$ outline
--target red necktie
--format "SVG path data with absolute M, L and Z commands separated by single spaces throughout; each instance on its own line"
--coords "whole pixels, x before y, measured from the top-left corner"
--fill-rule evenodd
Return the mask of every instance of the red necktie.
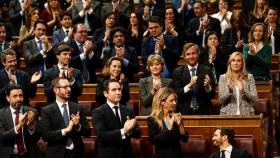
M 19 155 L 21 156 L 26 153 L 25 146 L 24 148 L 23 134 L 21 128 L 16 136 L 16 141 L 18 152 Z M 15 120 L 16 126 L 19 122 L 19 111 L 17 111 L 19 110 L 15 111 L 16 116 Z

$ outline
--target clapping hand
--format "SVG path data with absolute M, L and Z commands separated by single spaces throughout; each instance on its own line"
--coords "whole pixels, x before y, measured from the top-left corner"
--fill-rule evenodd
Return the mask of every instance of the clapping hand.
M 136 119 L 134 118 L 135 119 L 130 119 L 129 115 L 128 117 L 127 115 L 127 119 L 124 125 L 124 128 L 123 129 L 125 134 L 129 133 L 135 126 L 136 124 Z
M 42 74 L 39 70 L 39 72 L 36 72 L 32 75 L 31 80 L 31 84 L 34 84 L 39 81 L 42 76 Z

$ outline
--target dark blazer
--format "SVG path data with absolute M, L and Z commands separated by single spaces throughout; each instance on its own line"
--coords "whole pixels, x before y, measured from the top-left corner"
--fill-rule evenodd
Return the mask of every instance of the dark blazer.
M 39 71 L 40 70 L 39 67 L 44 61 L 43 56 L 39 51 L 35 39 L 33 38 L 32 40 L 26 41 L 24 42 L 23 47 L 23 52 L 24 50 L 23 56 L 25 60 L 25 62 L 27 66 L 27 71 L 30 76 Z M 51 67 L 57 63 L 55 53 L 54 54 L 53 49 L 50 49 L 49 52 L 45 53 L 47 54 L 47 56 L 45 60 L 46 69 L 50 68 Z
M 59 42 L 63 41 L 66 36 L 65 32 L 64 32 L 63 28 L 61 28 L 53 32 L 52 39 L 53 45 L 57 45 Z
M 126 135 L 126 139 L 122 139 L 119 125 L 118 124 L 116 117 L 114 113 L 108 104 L 106 103 L 99 107 L 94 110 L 92 114 L 93 122 L 93 126 L 96 132 L 99 143 L 97 157 L 100 158 L 129 158 L 133 157 L 133 153 L 130 138 L 140 138 L 141 134 L 140 128 L 137 124 L 130 134 Z M 122 125 L 122 129 L 127 119 L 128 115 L 131 119 L 135 117 L 131 110 L 126 107 L 125 106 L 120 104 L 120 114 Z
M 72 54 L 72 58 L 69 65 L 71 65 L 69 66 L 77 69 L 81 71 L 82 73 L 83 69 L 83 64 L 81 59 L 79 55 L 81 54 L 81 52 L 76 42 L 74 41 L 76 40 L 70 40 L 70 45 L 73 49 Z M 96 70 L 95 72 L 96 64 L 96 58 L 95 53 L 94 55 L 89 61 L 87 67 L 89 71 L 89 75 L 90 79 L 89 83 L 95 83 L 96 81 Z
M 251 158 L 251 157 L 246 150 L 244 150 L 233 147 L 233 150 L 232 150 L 230 158 Z M 210 155 L 209 158 L 220 158 L 220 151 L 216 151 L 216 152 Z
M 18 36 L 19 34 L 20 28 L 22 23 L 25 24 L 24 18 L 25 14 L 21 15 L 20 12 L 22 8 L 21 7 L 20 1 L 18 0 L 10 0 L 9 3 L 9 16 L 13 25 L 13 34 L 14 36 Z
M 129 82 L 134 82 L 134 80 L 133 75 L 138 73 L 139 67 L 139 63 L 136 50 L 135 48 L 127 46 L 125 46 L 125 49 L 124 58 L 128 60 L 129 62 L 129 63 L 126 67 L 123 63 L 122 65 L 122 69 L 125 74 L 126 77 L 128 78 Z M 116 55 L 115 48 L 115 46 L 112 46 L 112 47 L 108 49 L 104 49 L 103 56 L 104 54 L 103 61 L 103 65 L 107 64 L 106 63 L 109 59 L 110 58 Z
M 176 92 L 178 96 L 178 101 L 177 108 L 176 110 L 184 115 L 186 114 L 190 114 L 190 108 L 192 97 L 194 95 L 197 99 L 197 103 L 198 101 L 199 108 L 197 112 L 199 114 L 210 114 L 210 111 L 212 107 L 212 103 L 211 100 L 215 95 L 215 87 L 213 75 L 210 69 L 210 68 L 207 67 L 203 65 L 198 64 L 198 68 L 197 69 L 196 74 L 198 78 L 197 82 L 193 89 L 186 93 L 184 93 L 184 87 L 189 83 L 191 78 L 189 69 L 188 69 L 187 65 L 185 66 L 181 66 L 175 69 L 173 73 L 173 87 Z M 210 86 L 211 84 L 211 90 L 210 92 L 206 92 L 204 85 L 204 81 L 206 73 L 208 75 L 209 75 L 211 81 Z
M 58 67 L 56 66 L 45 71 L 44 80 L 44 92 L 46 96 L 49 103 L 51 103 L 55 101 L 55 95 L 52 88 L 51 84 L 52 80 L 59 76 L 59 74 L 60 72 Z M 80 70 L 74 69 L 73 68 L 73 73 L 75 80 L 74 84 L 72 85 L 71 92 L 70 101 L 72 101 L 78 103 L 78 95 L 79 97 L 82 93 L 83 87 L 83 83 Z
M 153 96 L 151 93 L 151 91 L 153 87 L 153 81 L 151 75 L 150 77 L 142 78 L 139 81 L 139 88 L 140 96 L 142 103 L 140 115 L 144 115 L 145 116 L 150 115 L 152 106 Z M 162 87 L 170 87 L 171 89 L 172 83 L 172 79 L 166 78 L 161 78 Z
M 177 67 L 177 61 L 179 60 L 181 52 L 180 54 L 179 50 L 178 41 L 173 36 L 167 35 L 163 35 L 163 36 L 165 43 L 166 48 L 164 49 L 162 49 L 162 57 L 164 58 L 165 64 L 170 73 Z M 150 36 L 143 39 L 142 44 L 141 52 L 142 60 L 143 64 L 146 66 L 148 56 L 152 54 L 156 54 L 154 53 L 155 47 L 155 42 L 153 37 L 151 36 Z
M 158 123 L 155 119 L 154 117 L 150 116 L 147 120 L 149 136 L 151 143 L 155 145 L 155 157 L 158 158 L 182 158 L 180 140 L 185 143 L 188 141 L 188 134 L 186 131 L 185 135 L 180 134 L 178 125 L 175 123 L 173 124 L 173 128 L 172 130 L 168 130 L 167 126 L 165 125 L 164 121 L 162 121 L 163 129 L 161 129 Z
M 0 152 L 1 158 L 10 158 L 9 154 L 13 154 L 14 146 L 16 142 L 16 134 L 15 132 L 13 120 L 10 108 L 10 106 L 7 106 L 7 107 L 1 110 L 0 113 Z M 38 127 L 37 120 L 35 123 L 35 130 L 33 134 L 30 134 L 29 129 L 28 131 L 28 126 L 26 125 L 23 126 L 23 132 L 24 142 L 27 152 L 25 156 L 27 158 L 34 158 L 38 157 L 34 154 L 38 151 L 37 146 L 37 141 L 39 140 L 40 136 L 38 131 Z M 32 111 L 36 114 L 36 121 L 38 114 L 36 110 L 30 107 L 24 106 L 22 106 L 22 112 L 25 113 L 29 111 Z
M 223 52 L 221 48 L 217 48 L 217 51 L 215 60 L 211 63 L 209 63 L 209 54 L 208 49 L 202 51 L 199 56 L 199 63 L 209 67 L 212 71 L 212 73 L 214 68 L 216 74 L 212 74 L 215 75 L 217 82 L 219 79 L 220 75 L 225 73 L 227 69 L 227 67 L 228 55 Z
M 74 146 L 74 150 L 72 151 L 73 157 L 78 157 L 83 158 L 84 156 L 84 144 L 82 140 L 82 136 L 87 137 L 91 136 L 90 135 L 90 129 L 85 115 L 81 107 L 77 104 L 73 102 L 68 102 L 70 115 L 68 116 L 71 116 L 71 114 L 76 114 L 79 110 L 80 114 L 80 121 L 81 127 L 80 131 L 75 131 L 77 130 L 73 129 L 70 135 L 62 136 L 62 134 L 61 130 L 65 128 L 66 127 L 64 121 L 63 117 L 58 106 L 56 102 L 55 102 L 51 104 L 42 108 L 41 113 L 41 117 L 40 124 L 42 137 L 44 141 L 48 142 L 48 144 L 46 154 L 46 158 L 63 157 L 65 156 L 67 138 L 71 138 L 73 142 Z
M 99 77 L 97 80 L 96 94 L 95 99 L 98 104 L 98 105 L 102 105 L 106 103 L 106 98 L 103 93 L 104 89 L 104 83 L 108 78 L 103 77 Z M 120 103 L 123 105 L 126 105 L 130 98 L 130 93 L 129 89 L 128 80 L 125 78 L 123 82 L 122 96 L 121 99 Z
M 16 70 L 15 73 L 17 81 L 17 84 L 22 86 L 23 89 L 24 105 L 29 106 L 29 98 L 34 98 L 36 94 L 37 90 L 37 84 L 31 84 L 30 79 L 30 78 L 26 72 L 20 70 Z M 1 69 L 0 72 L 0 104 L 3 105 L 2 107 L 10 105 L 6 99 L 6 95 L 5 92 L 7 88 L 10 83 L 7 72 L 6 73 L 5 69 Z M 0 108 L 1 109 L 1 105 Z
M 187 42 L 192 42 L 198 44 L 201 48 L 202 46 L 203 38 L 203 34 L 197 35 L 196 32 L 199 28 L 200 24 L 200 18 L 198 17 L 194 17 L 196 18 L 191 19 L 188 24 L 188 28 L 186 34 L 186 38 Z M 208 15 L 209 23 L 208 28 L 206 30 L 206 34 L 210 31 L 215 31 L 218 35 L 219 39 L 221 36 L 221 29 L 220 22 L 219 20 Z
M 101 24 L 102 24 L 100 17 L 101 17 L 101 10 L 102 4 L 100 2 L 96 0 L 92 0 L 92 7 L 93 11 L 92 13 L 87 15 L 88 17 L 89 26 L 91 27 L 91 34 L 98 28 L 102 26 Z M 83 5 L 82 1 L 78 1 L 78 2 L 74 4 L 71 11 L 72 15 L 73 24 L 82 23 L 86 22 L 85 21 L 85 16 L 81 17 L 79 14 L 80 11 L 83 10 Z

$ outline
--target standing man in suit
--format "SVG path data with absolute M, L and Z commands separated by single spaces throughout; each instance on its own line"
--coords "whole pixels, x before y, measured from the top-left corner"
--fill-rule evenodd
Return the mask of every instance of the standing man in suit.
M 29 75 L 25 72 L 20 70 L 17 70 L 17 66 L 16 53 L 11 49 L 7 49 L 2 52 L 1 57 L 1 61 L 5 68 L 0 70 L 0 104 L 4 107 L 9 105 L 8 100 L 7 102 L 5 92 L 10 84 L 14 84 L 21 85 L 22 87 L 23 95 L 23 99 L 24 105 L 29 106 L 29 98 L 34 98 L 36 94 L 37 90 L 37 85 L 36 83 L 40 80 L 41 76 L 41 73 L 37 72 L 34 73 L 30 79 Z M 1 105 L 0 108 L 1 110 Z
M 70 45 L 73 49 L 72 54 L 72 58 L 69 65 L 81 71 L 82 75 L 83 83 L 95 83 L 96 81 L 96 74 L 95 69 L 96 65 L 96 58 L 94 55 L 93 49 L 93 45 L 92 41 L 88 40 L 87 37 L 87 28 L 85 24 L 78 24 L 74 25 L 73 29 L 73 33 L 74 39 L 70 40 Z
M 218 33 L 218 37 L 220 40 L 221 32 L 220 22 L 218 19 L 214 18 L 213 18 L 207 14 L 207 7 L 206 3 L 200 0 L 196 0 L 193 6 L 194 12 L 196 16 L 196 17 L 191 19 L 188 24 L 188 27 L 186 35 L 186 39 L 188 42 L 192 42 L 195 43 L 201 47 L 205 48 L 205 40 L 206 34 L 210 31 L 214 31 Z
M 6 96 L 9 103 L 9 106 L 1 110 L 0 111 L 0 152 L 1 158 L 36 158 L 35 153 L 37 149 L 37 144 L 36 144 L 39 139 L 38 127 L 37 122 L 37 111 L 30 107 L 23 105 L 23 96 L 24 96 L 22 87 L 18 85 L 10 85 L 6 91 Z
M 40 125 L 41 129 L 42 137 L 48 144 L 46 154 L 46 158 L 55 158 L 53 157 L 62 158 L 71 158 L 84 157 L 84 145 L 82 140 L 82 136 L 86 137 L 90 137 L 90 129 L 85 115 L 83 111 L 80 106 L 76 103 L 69 101 L 71 93 L 71 83 L 67 79 L 63 78 L 55 78 L 52 83 L 53 90 L 56 96 L 56 101 L 48 106 L 42 108 Z
M 87 29 L 88 33 L 92 35 L 95 31 L 97 28 L 101 27 L 101 18 L 100 20 L 101 14 L 101 9 L 102 5 L 99 1 L 95 0 L 81 0 L 77 2 L 76 2 L 72 8 L 71 13 L 72 11 L 72 16 L 73 24 L 84 23 L 87 27 Z
M 164 7 L 160 7 L 162 6 L 155 0 L 143 0 L 143 6 L 141 6 L 140 11 L 140 12 L 143 16 L 142 15 L 143 20 L 147 22 L 151 16 L 158 16 L 159 18 L 163 20 L 164 18 L 164 12 L 163 14 Z
M 51 43 L 48 41 L 48 37 L 46 35 L 47 24 L 43 21 L 41 20 L 37 20 L 34 25 L 34 38 L 28 41 L 24 42 L 23 47 L 23 52 L 24 50 L 23 56 L 25 60 L 25 62 L 27 66 L 27 71 L 30 75 L 34 73 L 35 72 L 41 71 L 43 75 L 46 69 L 52 67 L 55 63 L 56 65 L 56 60 L 53 52 Z
M 205 114 L 210 114 L 212 106 L 211 100 L 215 95 L 215 89 L 214 78 L 212 72 L 209 67 L 207 67 L 198 63 L 199 53 L 199 48 L 197 44 L 191 43 L 186 43 L 183 48 L 182 55 L 186 63 L 186 65 L 176 68 L 173 73 L 173 87 L 176 92 L 178 96 L 178 100 L 177 111 L 182 113 L 183 115 L 190 114 L 196 114 L 200 115 Z
M 99 141 L 98 151 L 97 156 L 99 158 L 132 158 L 133 154 L 130 137 L 140 138 L 141 134 L 140 129 L 136 122 L 134 114 L 124 105 L 119 104 L 121 97 L 121 85 L 117 80 L 111 79 L 105 81 L 104 84 L 105 89 L 104 94 L 107 99 L 107 103 L 106 103 L 94 110 L 92 115 L 93 121 L 93 126 L 96 131 L 97 137 Z
M 161 19 L 158 17 L 153 17 L 149 18 L 148 26 L 148 30 L 151 36 L 144 38 L 142 42 L 141 53 L 142 58 L 142 62 L 146 65 L 148 56 L 152 54 L 158 54 L 164 59 L 165 65 L 164 69 L 162 73 L 162 77 L 171 77 L 171 74 L 173 71 L 177 66 L 177 62 L 180 58 L 178 42 L 177 39 L 170 35 L 166 35 L 162 33 L 163 29 L 163 25 Z
M 215 146 L 219 147 L 220 150 L 210 155 L 209 158 L 248 158 L 250 157 L 247 151 L 240 149 L 237 148 L 233 146 L 234 144 L 234 132 L 232 128 L 226 127 L 221 127 L 217 128 L 212 139 Z
M 53 32 L 52 39 L 53 45 L 56 45 L 63 41 L 64 42 L 68 42 L 70 39 L 72 35 L 72 18 L 71 14 L 70 14 L 66 12 L 64 13 L 60 16 L 61 22 L 60 20 L 61 26 L 61 28 Z
M 126 37 L 125 38 L 126 35 L 125 30 L 121 27 L 114 27 L 110 32 L 110 36 L 109 34 L 110 40 L 113 44 L 112 47 L 108 48 L 105 48 L 103 52 L 104 57 L 103 58 L 103 64 L 104 66 L 109 59 L 110 58 L 114 56 L 119 58 L 122 60 L 122 64 L 125 75 L 128 79 L 129 82 L 134 82 L 134 77 L 133 79 L 134 74 L 138 73 L 139 65 L 136 49 L 132 47 L 125 45 Z
M 58 60 L 58 65 L 47 70 L 46 71 L 44 77 L 44 91 L 46 96 L 49 103 L 53 103 L 55 100 L 55 96 L 53 92 L 51 84 L 52 80 L 56 78 L 57 77 L 65 78 L 66 79 L 70 82 L 71 86 L 71 90 L 72 92 L 69 100 L 78 103 L 78 98 L 82 93 L 82 89 L 83 89 L 81 72 L 79 70 L 69 67 L 69 64 L 71 59 L 72 49 L 69 45 L 65 44 L 60 44 L 62 45 L 59 45 L 56 51 L 56 56 Z

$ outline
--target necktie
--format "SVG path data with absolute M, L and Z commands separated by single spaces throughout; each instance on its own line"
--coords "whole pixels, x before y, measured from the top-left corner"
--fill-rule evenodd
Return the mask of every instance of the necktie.
M 83 83 L 88 83 L 90 78 L 89 76 L 88 63 L 89 60 L 87 55 L 86 54 L 86 59 L 82 61 L 83 67 L 82 75 L 83 81 Z M 82 44 L 80 45 L 79 46 L 81 53 L 84 53 L 83 45 Z
M 222 150 L 221 153 L 221 158 L 225 158 L 225 150 Z
M 192 94 L 191 108 L 195 111 L 199 108 L 198 105 L 198 103 L 196 97 L 194 95 L 194 91 L 195 85 L 192 90 L 192 92 L 193 96 Z M 196 74 L 195 75 L 196 71 L 196 68 L 192 68 L 190 69 L 191 73 L 191 77 L 195 76 Z
M 43 63 L 39 65 L 39 69 L 43 74 L 45 70 L 45 58 L 43 58 Z M 43 50 L 42 42 L 40 39 L 37 43 L 38 49 L 39 51 Z M 39 52 L 38 51 L 38 53 L 39 53 Z
M 0 46 L 0 53 L 2 53 L 3 49 L 3 43 L 1 43 Z
M 69 117 L 67 109 L 67 106 L 66 108 L 67 104 L 64 104 L 62 105 L 63 109 L 63 117 L 65 124 L 66 128 L 69 124 Z M 69 146 L 73 143 L 73 142 L 71 138 L 68 138 L 67 141 L 66 145 Z
M 61 70 L 63 73 L 62 72 L 63 78 L 67 78 L 66 69 L 65 67 L 62 67 Z
M 20 130 L 16 136 L 16 142 L 17 146 L 18 154 L 21 156 L 26 153 L 26 151 L 24 145 L 23 136 L 22 129 L 20 129 Z M 16 126 L 19 122 L 19 111 L 17 111 L 19 110 L 15 111 L 16 116 L 15 121 Z
M 39 44 L 37 44 L 38 48 L 39 51 L 43 50 L 42 41 L 40 39 L 37 43 Z
M 120 107 L 117 106 L 112 107 L 114 108 L 116 117 L 118 123 L 120 128 L 122 127 L 120 117 L 118 112 L 118 108 Z
M 66 32 L 66 36 L 68 36 L 69 30 L 64 31 Z

